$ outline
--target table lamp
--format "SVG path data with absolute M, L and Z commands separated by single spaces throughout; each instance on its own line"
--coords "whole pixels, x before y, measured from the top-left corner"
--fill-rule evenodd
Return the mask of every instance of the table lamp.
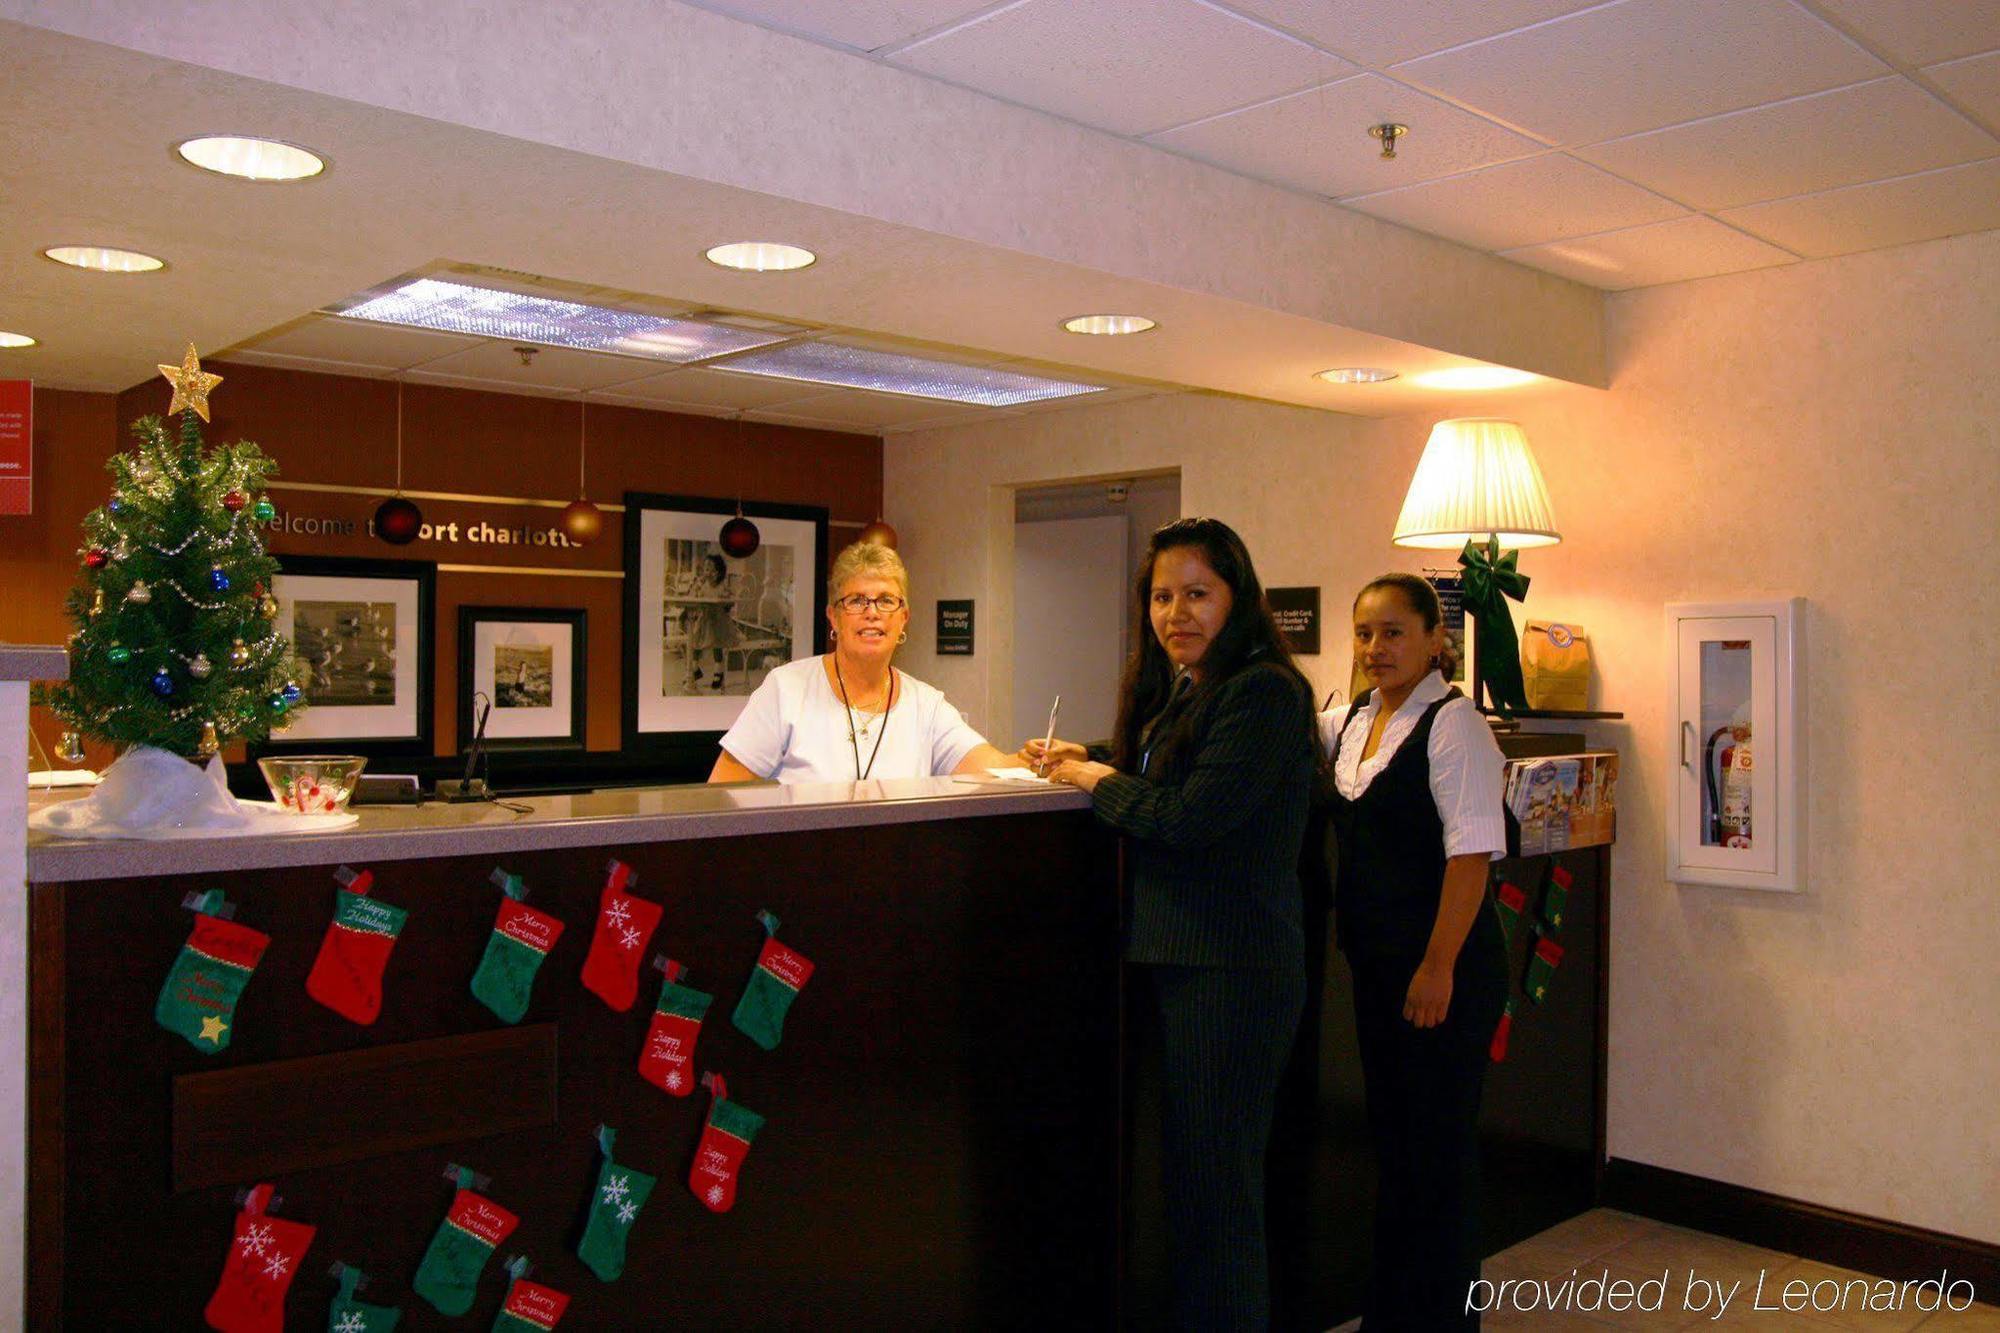
M 1475 703 L 1483 706 L 1481 695 L 1490 692 L 1495 709 L 1504 717 L 1527 705 L 1517 638 L 1505 598 L 1523 601 L 1530 581 L 1516 569 L 1518 550 L 1500 551 L 1502 543 L 1516 548 L 1559 543 L 1544 480 L 1519 423 L 1490 417 L 1440 420 L 1433 428 L 1409 488 L 1392 537 L 1397 546 L 1460 550 L 1465 607 L 1477 627 L 1474 670 Z

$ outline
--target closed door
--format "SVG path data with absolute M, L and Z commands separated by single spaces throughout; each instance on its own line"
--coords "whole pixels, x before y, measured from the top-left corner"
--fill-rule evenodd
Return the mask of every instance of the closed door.
M 1123 619 L 1130 613 L 1126 605 L 1127 519 L 1119 516 L 1020 523 L 1015 528 L 1014 581 L 1015 622 L 1012 727 L 1003 745 L 1045 735 L 1051 703 L 1057 694 L 1063 699 L 1056 731 L 1065 738 L 1084 742 L 1108 738 L 1115 720 L 1117 680 L 1122 664 Z

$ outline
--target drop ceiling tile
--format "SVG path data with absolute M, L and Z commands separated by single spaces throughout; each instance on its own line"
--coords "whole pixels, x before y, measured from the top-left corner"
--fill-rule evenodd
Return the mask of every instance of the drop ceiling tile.
M 1615 291 L 1796 262 L 1792 254 L 1703 216 L 1695 215 L 1613 232 L 1502 252 L 1501 256 L 1587 284 Z
M 1456 107 L 1373 74 L 1366 74 L 1150 137 L 1153 143 L 1245 174 L 1327 196 L 1342 197 L 1422 182 L 1537 153 L 1544 145 Z M 1399 142 L 1395 159 L 1384 159 L 1366 127 L 1388 121 L 1408 124 L 1411 132 Z
M 1990 0 L 1818 0 L 1820 7 L 1876 49 L 1905 64 L 1915 66 L 2000 48 L 2000 4 Z
M 409 368 L 477 345 L 481 340 L 473 337 L 320 316 L 242 344 L 240 349 L 288 357 L 394 370 Z
M 891 61 L 911 69 L 1120 134 L 1142 135 L 1308 87 L 1354 72 L 1351 63 L 1219 10 L 1187 0 L 1028 0 L 890 55 Z
M 692 0 L 702 7 L 763 25 L 867 51 L 891 45 L 988 7 L 992 0 Z
M 1348 0 L 1336 5 L 1323 0 L 1223 0 L 1226 6 L 1278 26 L 1363 65 L 1382 66 L 1506 32 L 1594 5 L 1600 0 L 1481 0 L 1477 3 L 1410 4 L 1407 0 Z
M 643 360 L 555 347 L 542 346 L 525 367 L 510 342 L 499 340 L 481 340 L 472 347 L 424 364 L 412 377 L 422 374 L 518 386 L 523 391 L 538 389 L 575 392 L 601 388 L 649 375 L 655 365 Z
M 1905 177 L 1748 206 L 1718 214 L 1724 220 L 1808 257 L 1823 257 L 2000 227 L 2000 158 Z
M 1493 250 L 1525 246 L 1664 220 L 1687 212 L 1678 205 L 1563 154 L 1552 153 L 1415 186 L 1346 200 L 1345 205 L 1381 218 L 1482 249 Z
M 616 383 L 605 391 L 629 400 L 720 409 L 727 411 L 769 406 L 803 396 L 800 385 L 747 375 L 733 374 L 702 368 L 688 368 Z
M 1561 144 L 1593 142 L 1865 80 L 1889 72 L 1882 62 L 1789 0 L 1622 0 L 1604 6 L 1395 66 L 1392 73 L 1523 130 Z
M 1575 155 L 1699 209 L 1724 208 L 1886 178 L 2000 154 L 2000 142 L 1903 76 L 1896 76 L 1857 86 L 1809 96 L 1575 150 Z
M 1924 71 L 1926 76 L 1970 114 L 1983 120 L 1988 128 L 2000 133 L 2000 50 L 1983 55 L 1930 67 Z

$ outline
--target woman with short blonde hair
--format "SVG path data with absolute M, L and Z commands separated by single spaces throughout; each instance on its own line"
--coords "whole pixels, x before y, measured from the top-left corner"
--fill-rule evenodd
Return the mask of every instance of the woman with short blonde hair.
M 893 652 L 909 637 L 909 571 L 895 551 L 881 544 L 858 542 L 843 549 L 833 563 L 829 580 L 827 653 L 774 668 L 750 697 L 737 721 L 724 736 L 709 782 L 773 779 L 783 783 L 926 777 L 1020 765 L 1021 756 L 1004 754 L 986 742 L 936 688 L 892 667 Z

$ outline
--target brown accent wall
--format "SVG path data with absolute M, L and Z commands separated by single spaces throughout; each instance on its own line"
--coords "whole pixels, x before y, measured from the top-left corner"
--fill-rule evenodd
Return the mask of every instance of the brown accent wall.
M 834 522 L 866 523 L 881 510 L 882 448 L 876 437 L 594 404 L 588 410 L 587 488 L 598 504 L 619 503 L 627 489 L 827 506 Z M 70 630 L 59 601 L 78 574 L 76 551 L 82 516 L 106 498 L 104 459 L 127 444 L 130 421 L 166 408 L 169 388 L 157 379 L 115 395 L 39 389 L 35 397 L 36 513 L 0 521 L 0 642 L 62 642 Z M 580 405 L 575 401 L 411 384 L 403 389 L 403 485 L 407 490 L 568 500 L 577 494 Z M 209 441 L 253 439 L 280 464 L 279 481 L 383 488 L 396 484 L 396 385 L 389 381 L 217 362 L 207 367 L 225 377 L 212 398 Z M 618 749 L 622 669 L 622 585 L 619 579 L 441 571 L 438 580 L 434 714 L 437 753 L 456 752 L 457 616 L 460 605 L 580 606 L 589 613 L 589 748 Z M 607 512 L 603 534 L 587 549 L 421 538 L 400 549 L 366 535 L 378 497 L 279 489 L 271 499 L 293 517 L 352 521 L 353 535 L 272 531 L 272 552 L 614 571 L 622 566 L 622 515 Z M 425 516 L 438 522 L 546 529 L 558 525 L 557 508 L 423 500 Z M 56 740 L 53 720 L 38 711 L 34 728 L 48 746 Z M 858 529 L 835 526 L 828 542 L 837 551 Z

